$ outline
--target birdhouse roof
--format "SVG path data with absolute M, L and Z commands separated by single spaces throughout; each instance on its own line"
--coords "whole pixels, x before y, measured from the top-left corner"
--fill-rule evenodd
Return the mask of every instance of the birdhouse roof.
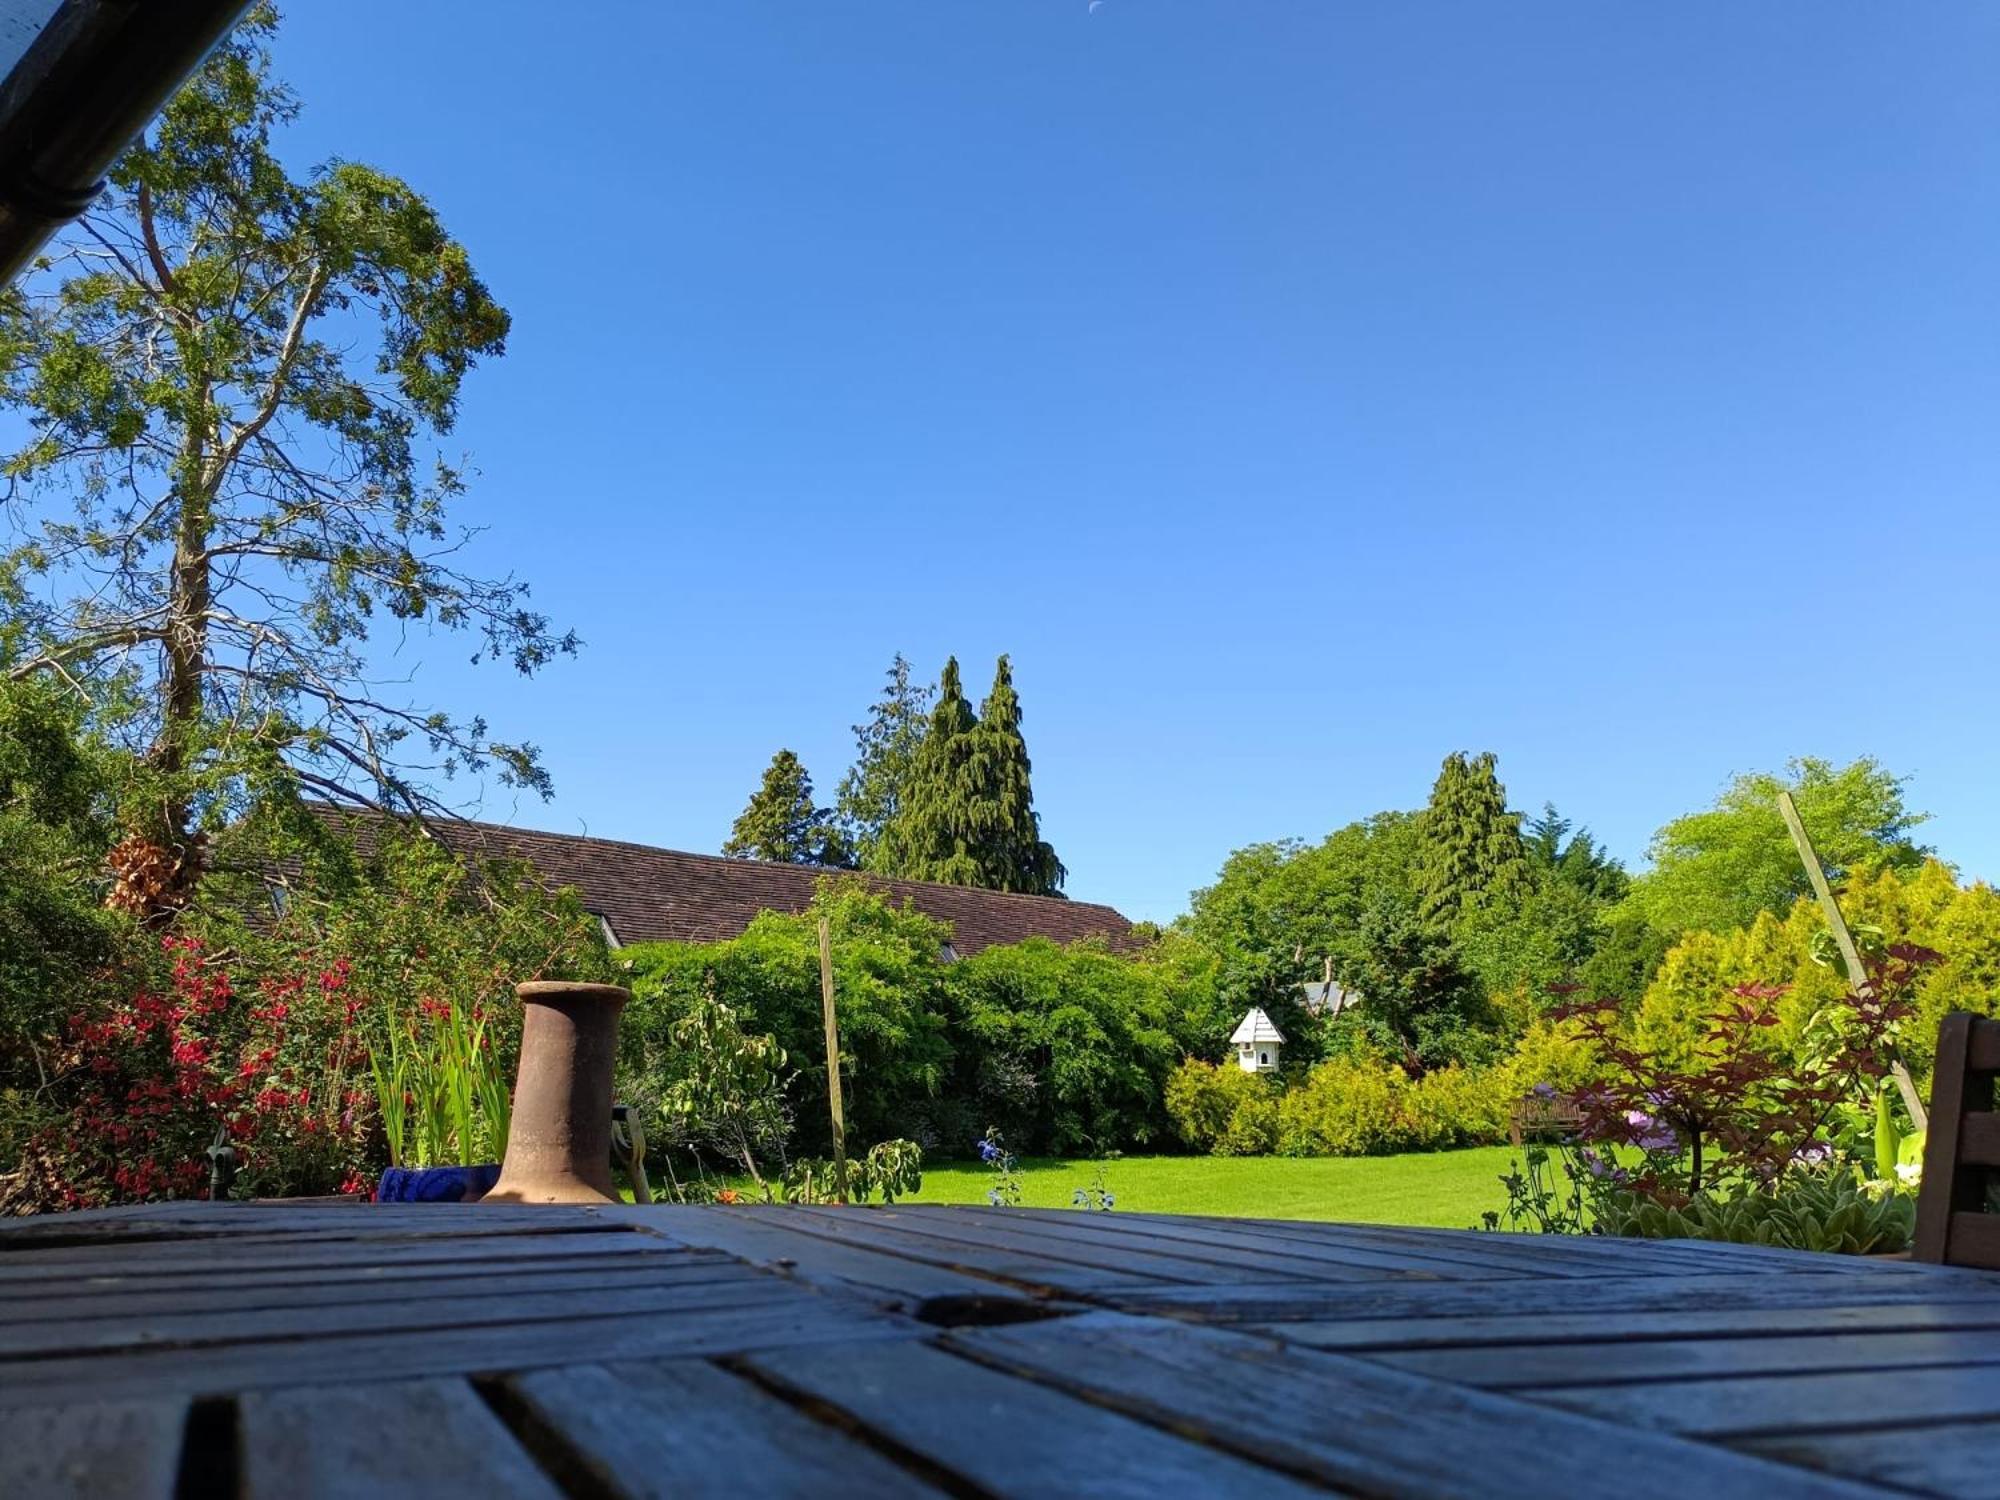
M 1286 1039 L 1261 1008 L 1253 1007 L 1248 1011 L 1230 1039 L 1233 1045 L 1264 1043 L 1282 1044 Z

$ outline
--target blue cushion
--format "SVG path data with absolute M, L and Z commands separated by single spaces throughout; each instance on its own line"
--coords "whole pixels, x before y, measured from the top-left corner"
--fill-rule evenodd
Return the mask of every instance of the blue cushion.
M 389 1168 L 383 1174 L 374 1195 L 377 1202 L 458 1202 L 481 1197 L 492 1188 L 500 1173 L 499 1164 L 486 1164 L 469 1167 Z

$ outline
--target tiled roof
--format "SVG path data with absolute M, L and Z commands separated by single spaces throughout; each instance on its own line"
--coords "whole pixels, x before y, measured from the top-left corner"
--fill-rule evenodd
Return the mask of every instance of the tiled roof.
M 451 848 L 472 856 L 525 858 L 553 887 L 575 886 L 588 909 L 608 922 L 619 944 L 667 940 L 708 942 L 737 937 L 760 911 L 798 913 L 807 909 L 823 871 L 807 867 L 689 853 L 594 837 L 529 830 L 467 820 L 431 819 L 430 829 Z M 869 885 L 951 927 L 953 952 L 965 958 L 987 947 L 1041 935 L 1062 943 L 1102 935 L 1118 948 L 1136 946 L 1130 922 L 1108 905 L 864 875 Z M 345 826 L 365 849 L 383 815 L 326 807 L 315 811 Z

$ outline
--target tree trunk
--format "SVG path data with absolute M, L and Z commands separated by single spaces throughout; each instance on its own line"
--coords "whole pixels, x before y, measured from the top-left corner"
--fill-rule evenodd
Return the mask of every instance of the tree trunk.
M 163 911 L 179 910 L 190 897 L 202 870 L 200 842 L 193 830 L 194 803 L 185 778 L 190 766 L 190 751 L 202 732 L 208 624 L 212 593 L 208 547 L 212 520 L 211 496 L 198 489 L 183 499 L 176 539 L 165 628 L 161 726 L 148 760 L 165 784 L 158 823 L 150 835 L 170 857 L 170 876 L 157 898 Z

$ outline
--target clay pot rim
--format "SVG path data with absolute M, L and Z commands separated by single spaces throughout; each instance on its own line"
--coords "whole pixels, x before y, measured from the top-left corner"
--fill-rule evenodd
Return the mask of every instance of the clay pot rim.
M 536 980 L 517 984 L 514 988 L 516 997 L 523 1002 L 560 997 L 594 998 L 620 1004 L 628 1003 L 633 998 L 630 990 L 619 985 L 553 980 Z

